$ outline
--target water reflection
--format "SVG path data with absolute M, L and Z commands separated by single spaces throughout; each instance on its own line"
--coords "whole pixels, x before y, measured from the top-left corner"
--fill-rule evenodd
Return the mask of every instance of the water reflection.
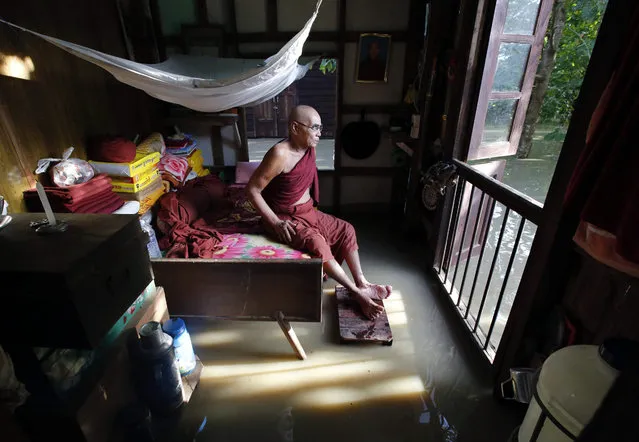
M 555 128 L 543 127 L 536 130 L 533 140 L 533 145 L 529 157 L 525 159 L 520 159 L 513 157 L 507 159 L 504 175 L 502 182 L 516 189 L 539 202 L 544 203 L 563 143 L 563 138 L 553 139 L 546 139 L 548 134 L 552 133 Z
M 522 218 L 520 214 L 510 210 L 506 219 L 506 207 L 497 202 L 486 236 L 486 244 L 483 257 L 478 247 L 472 251 L 469 258 L 463 257 L 457 262 L 453 258 L 448 274 L 449 284 L 456 273 L 452 300 L 457 302 L 460 295 L 462 308 L 467 308 L 471 324 L 475 324 L 475 319 L 479 316 L 478 332 L 485 337 L 489 332 L 494 314 L 498 308 L 497 316 L 490 339 L 489 353 L 494 351 L 499 343 L 528 259 L 538 226 L 526 220 L 519 242 L 515 248 L 518 232 Z M 563 140 L 546 140 L 545 136 L 551 132 L 551 128 L 540 128 L 535 135 L 530 157 L 526 159 L 507 158 L 502 182 L 543 203 L 549 188 Z M 505 221 L 504 233 L 500 245 L 498 238 Z M 508 265 L 514 252 L 514 257 L 512 267 L 507 275 Z M 497 306 L 502 288 L 504 292 L 501 304 Z M 460 223 L 464 221 L 464 217 L 460 217 Z M 493 260 L 495 265 L 491 275 Z M 485 301 L 482 307 L 485 292 Z M 454 268 L 459 264 L 459 269 Z

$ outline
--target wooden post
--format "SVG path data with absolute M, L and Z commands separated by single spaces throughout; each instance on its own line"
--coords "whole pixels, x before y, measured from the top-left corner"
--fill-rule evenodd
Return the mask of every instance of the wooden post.
M 224 166 L 223 141 L 221 132 L 222 126 L 220 125 L 212 125 L 211 130 L 211 140 L 213 156 L 214 164 L 216 166 Z
M 274 34 L 278 32 L 278 19 L 277 0 L 267 0 L 266 5 L 267 32 L 270 34 Z
M 197 20 L 200 25 L 209 25 L 208 14 L 208 9 L 206 0 L 196 0 L 196 14 Z
M 235 4 L 235 0 L 227 0 L 228 10 L 229 32 L 231 38 L 228 46 L 224 49 L 226 50 L 226 56 L 237 57 L 239 56 L 237 25 L 237 20 Z M 229 45 L 231 49 L 227 50 Z
M 338 63 L 337 74 L 338 72 L 338 78 L 336 112 L 336 127 L 334 153 L 334 166 L 335 172 L 333 180 L 333 207 L 336 214 L 340 213 L 341 197 L 341 139 L 344 87 L 345 54 L 346 32 L 346 0 L 340 0 L 339 4 L 338 29 L 338 53 L 337 57 Z
M 299 359 L 304 360 L 307 358 L 306 354 L 293 329 L 289 322 L 285 318 L 283 312 L 279 311 L 275 313 L 275 318 L 289 343 Z
M 240 144 L 238 153 L 237 158 L 238 161 L 249 161 L 249 155 L 247 133 L 246 115 L 246 111 L 244 107 L 240 107 L 238 111 L 239 121 L 235 124 L 239 132 L 239 138 Z

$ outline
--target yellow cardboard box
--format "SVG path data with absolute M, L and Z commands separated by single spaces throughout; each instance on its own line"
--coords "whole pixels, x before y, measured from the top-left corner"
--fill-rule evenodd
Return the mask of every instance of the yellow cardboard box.
M 148 154 L 137 154 L 134 160 L 129 163 L 116 163 L 104 162 L 88 161 L 98 173 L 103 173 L 114 176 L 132 177 L 147 172 L 159 163 L 161 156 L 160 152 L 155 152 Z
M 140 178 L 135 182 L 131 182 L 127 180 L 112 179 L 113 190 L 114 192 L 133 193 L 141 191 L 145 189 L 151 185 L 160 175 L 158 169 L 153 169 L 148 172 L 142 175 L 138 176 Z

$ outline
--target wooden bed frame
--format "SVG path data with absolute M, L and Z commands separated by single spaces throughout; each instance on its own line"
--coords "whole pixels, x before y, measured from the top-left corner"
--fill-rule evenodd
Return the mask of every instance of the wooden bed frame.
M 171 315 L 186 317 L 219 318 L 242 320 L 277 321 L 294 350 L 301 359 L 305 359 L 305 353 L 288 321 L 313 322 L 321 322 L 322 270 L 321 259 L 167 259 L 152 259 L 152 264 L 156 285 L 164 287 L 168 305 Z

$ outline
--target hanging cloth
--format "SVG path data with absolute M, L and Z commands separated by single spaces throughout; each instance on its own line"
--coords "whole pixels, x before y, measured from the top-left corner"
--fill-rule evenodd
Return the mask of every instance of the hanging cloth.
M 313 64 L 314 60 L 306 64 L 297 63 L 323 0 L 318 0 L 312 15 L 300 31 L 274 55 L 265 60 L 238 59 L 180 55 L 158 64 L 144 64 L 106 54 L 92 49 L 32 31 L 0 19 L 0 22 L 37 36 L 74 55 L 105 69 L 121 82 L 144 91 L 155 98 L 202 112 L 218 112 L 240 106 L 253 106 L 273 98 L 295 81 L 301 79 Z
M 565 209 L 571 213 L 580 212 L 580 221 L 573 239 L 580 247 L 594 258 L 611 267 L 639 278 L 639 237 L 637 230 L 639 223 L 639 150 L 636 143 L 639 138 L 639 59 L 635 56 L 639 50 L 639 26 L 634 26 L 625 40 L 626 44 L 617 67 L 592 116 L 585 146 L 571 179 L 565 200 Z M 633 22 L 639 25 L 639 7 L 635 7 Z

